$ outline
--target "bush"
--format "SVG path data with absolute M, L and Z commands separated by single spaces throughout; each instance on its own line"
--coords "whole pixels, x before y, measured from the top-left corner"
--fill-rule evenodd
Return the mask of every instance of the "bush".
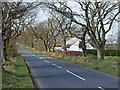
M 87 48 L 86 53 L 89 54 L 97 55 L 97 51 L 93 49 L 88 49 Z
M 13 45 L 8 53 L 8 56 L 15 57 L 21 55 L 18 53 L 17 46 L 15 45 Z
M 64 51 L 60 50 L 55 50 L 56 53 L 62 53 Z
M 105 50 L 105 56 L 120 56 L 120 50 Z
M 120 56 L 120 50 L 105 50 L 104 54 L 106 55 L 104 56 Z M 97 55 L 97 50 L 89 49 L 88 50 L 87 48 L 86 53 L 89 54 Z

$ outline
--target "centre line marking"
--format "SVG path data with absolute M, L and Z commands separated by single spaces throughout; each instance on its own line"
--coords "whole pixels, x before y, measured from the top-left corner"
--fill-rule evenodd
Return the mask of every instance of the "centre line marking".
M 105 90 L 105 89 L 101 87 L 97 87 L 100 88 L 98 89 Z
M 33 55 L 21 55 L 24 56 L 35 56 Z
M 85 79 L 75 74 L 68 70 L 66 70 L 67 72 L 75 76 L 84 81 L 85 81 Z
M 50 63 L 49 61 L 45 60 L 44 59 L 45 62 Z
M 36 56 L 31 54 L 30 54 L 32 56 Z
M 43 59 L 43 57 L 39 57 L 39 59 Z
M 59 68 L 63 68 L 53 63 L 51 64 Z

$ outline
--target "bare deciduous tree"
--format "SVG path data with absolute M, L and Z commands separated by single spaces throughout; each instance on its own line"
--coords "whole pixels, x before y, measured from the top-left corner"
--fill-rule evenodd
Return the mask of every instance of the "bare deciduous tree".
M 33 33 L 33 35 L 37 38 L 42 40 L 44 44 L 46 51 L 48 51 L 49 52 L 52 46 L 52 40 L 53 42 L 51 34 L 48 28 L 49 27 L 46 27 L 47 22 L 41 22 L 40 24 L 35 27 L 31 27 L 31 29 Z
M 64 42 L 64 50 L 68 50 L 66 48 L 66 42 L 67 38 L 70 36 L 70 32 L 69 34 L 68 29 L 71 29 L 72 21 L 71 23 L 70 19 L 65 17 L 64 15 L 57 12 L 54 12 L 54 10 L 50 12 L 52 16 L 56 19 L 59 25 L 60 31 L 60 32 L 59 36 L 60 34 Z M 61 8 L 61 10 L 65 9 L 66 8 Z
M 60 30 L 58 22 L 53 18 L 49 18 L 48 21 L 48 28 L 53 39 L 53 45 L 52 49 L 53 47 L 53 53 L 55 51 L 56 43 L 59 33 L 60 35 Z
M 36 7 L 40 5 L 40 3 L 31 3 L 15 2 L 3 2 L 2 5 L 2 33 L 3 39 L 2 37 L 3 43 L 3 56 L 4 60 L 7 60 L 7 46 L 5 45 L 9 45 L 10 39 L 12 36 L 13 35 L 19 36 L 20 32 L 19 30 L 18 32 L 18 27 L 21 31 L 24 26 L 25 28 L 25 25 L 22 25 L 26 23 L 29 24 L 25 21 L 24 23 L 25 18 L 25 14 L 26 15 L 30 16 L 28 15 L 30 12 L 30 11 L 34 10 Z M 33 14 L 29 14 L 32 16 L 33 16 Z M 30 21 L 29 19 L 28 22 Z M 19 31 L 19 35 L 18 33 Z
M 0 2 L 0 62 L 2 58 L 2 13 L 1 12 L 2 12 L 1 8 L 1 4 L 3 3 Z
M 116 3 L 106 1 L 104 2 L 98 2 L 94 1 L 96 2 L 76 2 L 79 7 L 80 11 L 81 12 L 76 12 L 71 9 L 70 6 L 69 6 L 65 4 L 60 2 L 57 4 L 49 3 L 45 3 L 47 7 L 60 13 L 70 19 L 71 19 L 71 21 L 76 23 L 77 24 L 81 26 L 87 30 L 87 33 L 91 39 L 94 45 L 97 50 L 97 55 L 98 59 L 104 59 L 104 46 L 106 41 L 105 38 L 106 35 L 111 29 L 114 21 L 120 12 L 118 9 L 119 4 L 118 2 Z M 66 8 L 65 10 L 61 10 L 61 7 L 64 8 L 62 7 Z M 61 6 L 60 8 L 58 4 L 62 5 Z M 108 28 L 105 27 L 108 26 Z M 82 19 L 82 23 L 81 21 Z

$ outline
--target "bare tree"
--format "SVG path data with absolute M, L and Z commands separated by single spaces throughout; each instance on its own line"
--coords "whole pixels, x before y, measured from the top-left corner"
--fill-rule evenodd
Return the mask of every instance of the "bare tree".
M 29 27 L 28 26 L 19 38 L 20 39 L 21 37 L 21 40 L 18 41 L 20 42 L 24 45 L 31 48 L 34 48 L 34 39 L 37 39 L 33 36 L 31 28 Z M 29 38 L 28 39 L 28 37 L 29 37 Z
M 58 7 L 58 4 L 47 3 L 46 6 L 51 9 L 56 11 L 62 14 L 68 18 L 72 20 L 72 22 L 74 22 L 85 28 L 86 31 L 87 29 L 87 33 L 91 39 L 94 45 L 97 50 L 97 55 L 98 59 L 104 59 L 104 47 L 106 40 L 105 41 L 105 36 L 111 29 L 114 21 L 120 12 L 118 9 L 118 7 L 119 3 L 107 2 L 108 1 L 102 2 L 98 2 L 94 1 L 96 2 L 76 2 L 78 5 L 81 11 L 80 12 L 76 12 L 71 9 L 70 6 L 66 5 L 62 3 L 58 3 L 63 6 L 62 7 L 62 8 L 64 7 L 67 9 L 65 10 L 61 10 L 61 7 Z M 107 28 L 106 29 L 106 24 L 109 27 Z M 82 21 L 82 22 L 80 21 L 81 19 Z M 78 19 L 79 17 L 79 21 Z
M 56 50 L 54 50 L 56 46 L 56 42 L 58 37 L 59 34 L 60 36 L 60 30 L 58 22 L 57 23 L 56 19 L 52 18 L 48 18 L 48 28 L 50 32 L 51 36 L 53 39 L 53 45 L 52 49 L 53 47 L 53 52 Z
M 17 30 L 22 30 L 22 28 L 26 25 L 23 25 L 23 22 L 24 20 L 28 25 L 27 21 L 25 21 L 25 14 L 26 15 L 30 16 L 27 14 L 29 14 L 31 10 L 32 12 L 36 7 L 40 5 L 40 3 L 31 3 L 15 2 L 10 3 L 12 2 L 3 2 L 2 5 L 2 30 L 3 28 L 2 33 L 3 39 L 2 37 L 3 43 L 3 52 L 4 60 L 7 60 L 7 48 L 6 44 L 10 44 L 9 43 L 11 37 L 17 35 L 15 36 L 19 36 L 20 32 L 20 31 Z M 34 14 L 30 14 L 32 17 L 33 15 Z M 30 21 L 29 19 L 28 21 Z
M 51 34 L 48 28 L 49 27 L 46 27 L 47 22 L 41 22 L 38 26 L 34 27 L 31 27 L 31 29 L 33 33 L 33 35 L 37 38 L 42 40 L 44 44 L 46 51 L 48 51 L 49 52 L 52 46 L 52 40 L 53 42 Z
M 120 28 L 119 30 L 120 26 L 120 13 L 119 13 L 118 18 L 119 19 L 118 26 L 118 49 L 120 49 Z M 120 0 L 119 2 L 119 12 L 120 12 Z
M 1 4 L 3 3 L 0 2 L 0 62 L 2 59 L 2 13 L 1 12 L 2 12 L 1 8 Z
M 53 12 L 55 11 L 53 9 L 50 13 L 57 21 L 59 25 L 60 30 L 60 34 L 58 35 L 61 35 L 64 42 L 64 50 L 68 50 L 66 48 L 66 42 L 67 38 L 71 35 L 70 34 L 68 31 L 70 28 L 71 30 L 72 21 L 71 23 L 70 19 L 65 17 L 64 15 L 57 12 Z M 61 8 L 61 10 L 65 9 L 66 8 Z

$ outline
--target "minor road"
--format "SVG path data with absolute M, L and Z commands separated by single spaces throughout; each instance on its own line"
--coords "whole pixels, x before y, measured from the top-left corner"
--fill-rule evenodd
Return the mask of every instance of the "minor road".
M 99 71 L 94 70 L 81 66 L 69 63 L 56 59 L 42 55 L 39 54 L 31 51 L 27 49 L 24 47 L 19 47 L 19 50 L 33 74 L 32 75 L 33 79 L 35 79 L 39 88 L 96 88 L 102 90 L 107 90 L 104 88 L 112 88 L 114 90 L 118 90 L 118 77 L 116 77 L 112 75 L 107 74 Z

